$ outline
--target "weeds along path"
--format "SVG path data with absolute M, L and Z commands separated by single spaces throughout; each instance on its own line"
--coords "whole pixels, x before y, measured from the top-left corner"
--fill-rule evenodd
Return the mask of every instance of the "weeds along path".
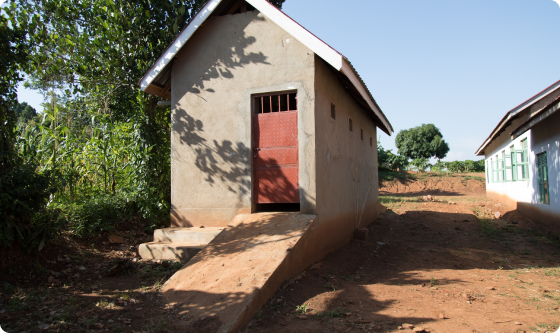
M 94 332 L 98 331 L 123 332 L 175 332 L 182 321 L 176 310 L 165 303 L 160 288 L 166 280 L 183 266 L 179 263 L 164 261 L 139 261 L 134 245 L 153 239 L 151 235 L 145 233 L 138 225 L 120 236 L 87 240 L 65 234 L 36 255 L 28 257 L 8 252 L 3 253 L 6 260 L 0 267 L 0 327 L 7 332 Z
M 497 201 L 491 201 L 480 195 L 439 197 L 424 202 L 419 196 L 381 196 L 382 203 L 389 209 L 369 225 L 370 237 L 369 241 L 353 241 L 285 284 L 244 331 L 249 332 L 401 332 L 402 328 L 414 326 L 428 332 L 553 332 L 560 326 L 560 242 L 533 228 L 530 221 L 523 218 L 509 207 Z M 495 219 L 495 212 L 500 212 L 502 219 Z

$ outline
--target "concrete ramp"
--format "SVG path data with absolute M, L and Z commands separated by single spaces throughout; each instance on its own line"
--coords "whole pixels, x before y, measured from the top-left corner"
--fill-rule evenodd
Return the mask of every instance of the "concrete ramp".
M 314 227 L 315 216 L 296 213 L 259 213 L 261 214 L 239 215 L 213 240 L 187 263 L 184 268 L 171 277 L 163 287 L 163 292 L 168 302 L 172 303 L 186 319 L 184 328 L 190 331 L 221 332 L 236 332 L 246 324 L 277 290 L 283 282 L 303 270 L 310 264 L 306 258 L 306 232 Z

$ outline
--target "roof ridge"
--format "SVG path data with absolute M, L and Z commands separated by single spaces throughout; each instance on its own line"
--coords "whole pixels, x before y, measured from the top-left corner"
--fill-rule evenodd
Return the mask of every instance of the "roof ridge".
M 266 0 L 244 0 L 249 4 L 300 42 L 338 71 L 347 76 L 371 109 L 374 115 L 382 121 L 378 126 L 389 135 L 393 133 L 393 128 L 362 79 L 346 57 L 331 46 L 312 33 L 288 15 L 276 7 Z M 221 4 L 223 0 L 208 0 L 201 9 L 178 35 L 169 46 L 144 75 L 138 83 L 143 91 L 158 89 L 156 84 L 151 85 L 157 77 L 162 73 L 176 55 L 187 43 L 192 36 L 204 23 L 213 13 L 216 8 Z

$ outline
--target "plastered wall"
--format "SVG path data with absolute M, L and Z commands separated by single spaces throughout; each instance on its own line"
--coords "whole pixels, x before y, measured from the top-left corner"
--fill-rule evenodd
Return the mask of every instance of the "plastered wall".
M 363 108 L 352 98 L 327 64 L 320 59 L 316 59 L 316 83 L 315 88 L 316 104 L 315 108 L 316 130 L 317 198 L 317 218 L 314 225 L 315 233 L 311 236 L 322 240 L 317 243 L 317 248 L 331 251 L 343 245 L 352 238 L 353 230 L 362 226 L 366 226 L 374 220 L 379 213 L 378 194 L 377 151 L 376 126 Z M 335 105 L 335 120 L 331 116 L 331 104 Z M 353 119 L 353 131 L 349 131 L 349 118 Z M 364 132 L 363 142 L 360 131 L 362 128 Z
M 251 213 L 252 189 L 251 94 L 296 90 L 298 94 L 299 181 L 302 212 L 314 213 L 316 204 L 314 95 L 315 55 L 309 49 L 257 11 L 209 18 L 177 56 L 173 63 L 172 76 L 172 150 L 171 155 L 172 213 L 172 224 L 176 226 L 225 226 L 239 213 Z
M 538 186 L 539 186 L 536 167 L 536 160 L 533 166 L 532 188 L 533 189 L 529 203 L 533 205 L 532 210 L 538 210 L 538 219 L 549 229 L 560 235 L 560 137 L 560 113 L 557 112 L 544 121 L 536 125 L 531 131 L 532 144 L 531 147 L 532 153 L 536 159 L 536 155 L 546 151 L 547 155 L 547 162 L 549 181 L 548 179 L 550 202 L 549 204 L 540 204 L 538 198 Z

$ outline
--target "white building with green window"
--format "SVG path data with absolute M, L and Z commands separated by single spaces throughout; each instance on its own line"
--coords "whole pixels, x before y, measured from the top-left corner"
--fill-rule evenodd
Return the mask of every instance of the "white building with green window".
M 476 154 L 480 156 L 485 156 L 486 168 L 487 196 L 492 198 L 504 200 L 518 208 L 519 212 L 550 230 L 560 235 L 560 126 L 560 80 L 518 106 L 507 113 L 478 150 Z

